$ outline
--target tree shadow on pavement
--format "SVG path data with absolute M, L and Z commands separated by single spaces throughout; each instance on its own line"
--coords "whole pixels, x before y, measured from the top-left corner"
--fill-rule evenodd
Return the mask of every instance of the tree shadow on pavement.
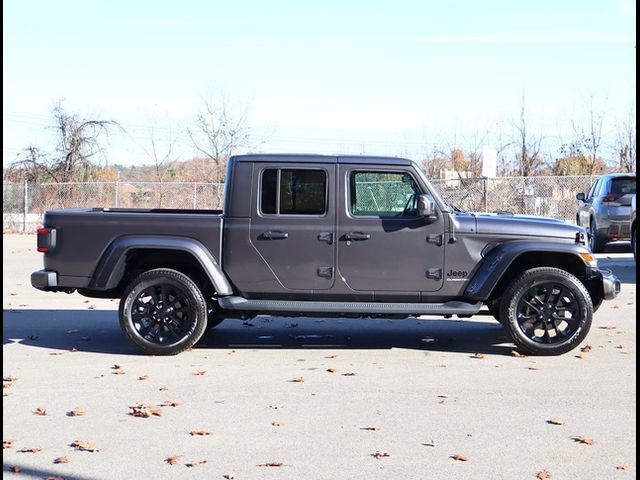
M 228 348 L 271 348 L 294 349 L 326 348 L 355 349 L 379 349 L 402 348 L 431 351 L 442 351 L 509 355 L 513 348 L 501 326 L 489 316 L 479 320 L 461 320 L 437 318 L 385 319 L 295 318 L 260 316 L 248 321 L 230 319 L 223 322 L 217 327 L 206 332 L 196 346 L 198 350 Z M 3 344 L 16 343 L 23 345 L 69 351 L 74 348 L 80 351 L 99 353 L 136 355 L 140 352 L 129 343 L 120 329 L 116 311 L 92 310 L 41 310 L 21 309 L 17 310 L 6 310 L 3 315 Z

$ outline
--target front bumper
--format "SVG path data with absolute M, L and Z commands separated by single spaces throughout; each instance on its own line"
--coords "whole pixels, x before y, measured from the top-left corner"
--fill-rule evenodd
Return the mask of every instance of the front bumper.
M 58 277 L 57 272 L 53 271 L 45 270 L 39 270 L 31 274 L 31 282 L 32 286 L 40 290 L 49 291 L 57 287 L 58 287 Z

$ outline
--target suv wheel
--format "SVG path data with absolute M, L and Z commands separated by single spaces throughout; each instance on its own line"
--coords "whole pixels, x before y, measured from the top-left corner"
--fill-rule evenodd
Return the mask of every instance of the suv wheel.
M 550 267 L 541 267 L 528 270 L 515 279 L 505 293 L 500 307 L 503 324 L 517 346 L 525 353 L 537 355 L 557 355 L 568 352 L 580 344 L 589 332 L 593 315 L 593 305 L 586 287 L 574 276 L 563 270 Z
M 604 238 L 598 234 L 596 225 L 595 220 L 591 220 L 590 224 L 589 233 L 589 242 L 590 248 L 593 253 L 602 253 L 604 250 L 606 242 L 606 238 Z
M 143 273 L 133 280 L 125 291 L 120 304 L 119 315 L 121 327 L 129 340 L 146 353 L 157 355 L 175 355 L 193 346 L 201 337 L 207 327 L 207 309 L 206 302 L 200 290 L 190 278 L 180 272 L 169 269 L 155 269 Z

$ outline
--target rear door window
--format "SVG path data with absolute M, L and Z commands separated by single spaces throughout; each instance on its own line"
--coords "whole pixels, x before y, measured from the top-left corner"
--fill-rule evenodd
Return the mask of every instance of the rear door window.
M 290 215 L 324 215 L 327 210 L 327 176 L 325 170 L 299 169 L 267 169 L 262 172 L 260 202 L 260 209 L 263 214 Z

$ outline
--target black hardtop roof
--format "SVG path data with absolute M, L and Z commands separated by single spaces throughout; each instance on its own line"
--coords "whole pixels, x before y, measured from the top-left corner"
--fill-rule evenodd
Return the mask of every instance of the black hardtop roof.
M 330 163 L 362 164 L 399 165 L 411 165 L 413 162 L 407 159 L 394 157 L 356 155 L 336 155 L 304 154 L 249 154 L 232 156 L 230 161 L 239 162 L 258 162 L 281 163 Z

